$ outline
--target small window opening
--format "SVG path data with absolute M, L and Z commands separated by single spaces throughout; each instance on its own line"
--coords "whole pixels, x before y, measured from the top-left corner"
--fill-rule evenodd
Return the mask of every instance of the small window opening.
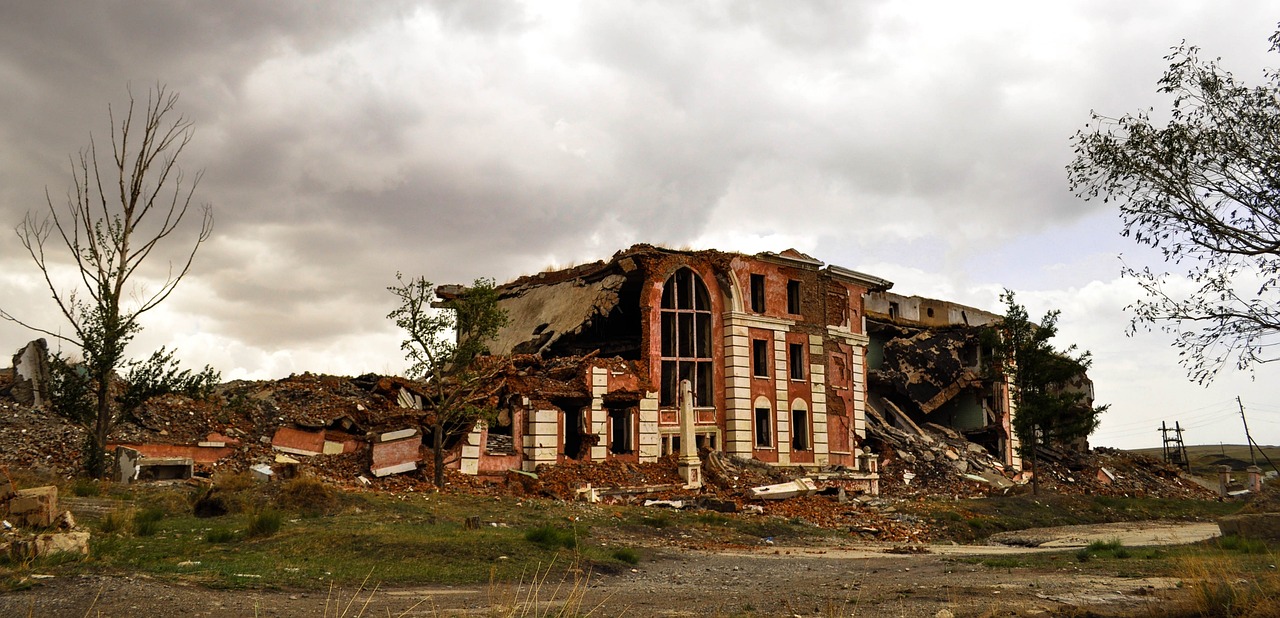
M 788 313 L 797 315 L 801 314 L 800 285 L 800 281 L 794 280 L 789 280 L 787 288 L 787 295 Z
M 927 317 L 933 318 L 935 314 L 934 309 L 934 308 L 930 307 L 926 309 Z
M 769 342 L 766 340 L 753 340 L 753 374 L 755 377 L 766 378 L 769 376 L 769 361 L 768 346 Z
M 763 274 L 750 274 L 750 295 L 751 311 L 758 313 L 765 313 L 765 278 Z
M 609 409 L 610 439 L 609 446 L 611 453 L 620 455 L 634 453 L 634 420 L 635 416 L 633 408 L 613 408 Z
M 768 448 L 772 447 L 772 431 L 770 415 L 770 409 L 766 407 L 757 407 L 755 410 L 755 442 L 757 447 L 762 448 Z
M 900 314 L 900 310 L 899 303 L 891 301 L 889 304 L 889 317 L 892 319 L 896 319 Z
M 792 409 L 792 446 L 793 450 L 800 451 L 809 450 L 809 445 L 807 410 L 801 409 Z
M 802 380 L 806 377 L 804 367 L 805 363 L 804 352 L 804 344 L 800 343 L 792 343 L 790 346 L 790 378 L 794 380 Z

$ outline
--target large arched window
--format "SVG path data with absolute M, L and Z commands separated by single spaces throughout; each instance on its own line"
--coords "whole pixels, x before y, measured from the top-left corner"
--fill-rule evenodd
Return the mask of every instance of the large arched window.
M 672 406 L 677 404 L 680 381 L 686 379 L 691 381 L 695 406 L 713 406 L 712 389 L 713 384 L 711 307 L 708 291 L 698 275 L 687 268 L 680 268 L 664 284 L 661 306 L 661 380 L 660 403 L 664 406 Z

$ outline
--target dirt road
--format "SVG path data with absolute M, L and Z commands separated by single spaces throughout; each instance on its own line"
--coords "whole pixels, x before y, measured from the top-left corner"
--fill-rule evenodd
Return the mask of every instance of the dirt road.
M 1216 524 L 1147 522 L 1021 531 L 1002 540 L 1036 547 L 997 545 L 974 546 L 932 545 L 928 553 L 905 555 L 884 553 L 884 546 L 862 546 L 833 549 L 769 547 L 747 550 L 712 552 L 655 548 L 636 569 L 613 574 L 591 574 L 584 589 L 549 581 L 518 586 L 422 587 L 375 591 L 367 605 L 368 591 L 336 590 L 331 592 L 229 591 L 166 583 L 145 577 L 48 578 L 33 590 L 0 596 L 0 616 L 76 616 L 336 616 L 386 616 L 513 615 L 504 609 L 537 602 L 554 605 L 580 601 L 582 613 L 598 616 L 932 616 L 944 608 L 959 616 L 976 616 L 994 608 L 1022 612 L 1051 611 L 1065 606 L 1128 607 L 1155 602 L 1178 582 L 1174 579 L 1113 577 L 1081 574 L 1067 561 L 1054 573 L 994 569 L 960 560 L 965 555 L 1026 553 L 1087 545 L 1091 540 L 1120 538 L 1127 547 L 1193 542 L 1216 535 Z

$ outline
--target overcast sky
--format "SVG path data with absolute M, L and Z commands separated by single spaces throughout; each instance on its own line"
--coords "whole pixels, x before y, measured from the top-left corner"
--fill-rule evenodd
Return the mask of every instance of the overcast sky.
M 1135 286 L 1119 277 L 1120 258 L 1139 264 L 1155 259 L 1119 236 L 1119 218 L 1107 204 L 1079 201 L 1068 192 L 1064 168 L 1071 158 L 1070 139 L 1094 110 L 1111 116 L 1169 104 L 1155 88 L 1170 48 L 1186 38 L 1252 84 L 1280 58 L 1265 51 L 1280 14 L 1274 3 L 1257 1 L 931 2 L 368 2 L 9 2 L 0 8 L 0 223 L 9 228 L 45 206 L 45 191 L 62 207 L 70 182 L 70 155 L 108 134 L 107 110 L 160 81 L 181 94 L 180 107 L 197 131 L 181 162 L 189 173 L 205 170 L 196 199 L 215 208 L 216 230 L 178 291 L 148 319 L 129 352 L 140 357 L 159 345 L 176 346 L 184 363 L 216 366 L 226 378 L 278 378 L 294 373 L 398 373 L 405 367 L 388 313 L 396 271 L 451 283 L 489 275 L 501 281 L 543 269 L 600 259 L 636 242 L 751 252 L 793 247 L 827 262 L 892 279 L 895 292 L 949 299 L 999 312 L 998 291 L 1011 287 L 1034 316 L 1061 308 L 1060 340 L 1092 350 L 1098 398 L 1113 405 L 1092 443 L 1120 447 L 1157 446 L 1160 421 L 1183 423 L 1188 443 L 1244 442 L 1235 396 L 1242 397 L 1256 441 L 1280 444 L 1280 368 L 1222 375 L 1208 389 L 1188 383 L 1165 334 L 1124 335 Z M 35 270 L 14 234 L 0 234 L 0 306 L 53 331 L 63 327 Z M 0 350 L 16 350 L 33 334 L 0 322 Z

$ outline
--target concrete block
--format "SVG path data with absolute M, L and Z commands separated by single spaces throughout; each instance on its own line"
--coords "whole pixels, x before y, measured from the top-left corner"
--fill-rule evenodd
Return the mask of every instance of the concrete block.
M 420 450 L 423 442 L 415 436 L 410 438 L 388 442 L 380 442 L 372 445 L 372 451 L 370 471 L 377 476 L 383 476 L 416 470 L 417 464 L 421 459 Z
M 271 439 L 273 448 L 287 453 L 310 456 L 323 454 L 325 438 L 323 432 L 306 431 L 287 427 L 279 427 Z
M 32 527 L 43 528 L 52 526 L 57 519 L 58 510 L 57 491 L 57 486 L 47 486 L 34 488 L 18 490 L 15 496 L 10 499 L 8 506 L 8 517 L 11 523 L 20 527 Z

